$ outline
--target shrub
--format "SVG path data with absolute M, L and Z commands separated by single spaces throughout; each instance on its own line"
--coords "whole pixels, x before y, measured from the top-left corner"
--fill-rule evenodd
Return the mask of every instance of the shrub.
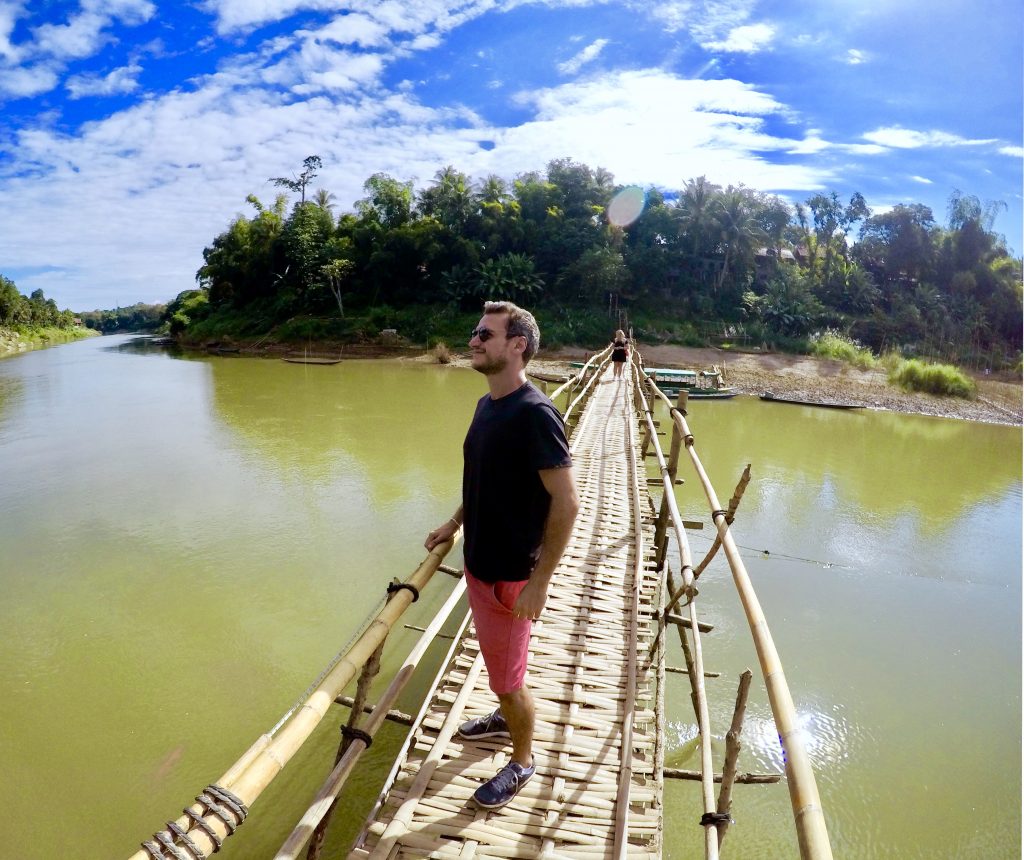
M 452 360 L 452 356 L 448 346 L 442 341 L 438 341 L 433 348 L 433 355 L 438 364 L 449 364 Z
M 955 396 L 965 398 L 972 398 L 976 390 L 975 384 L 957 368 L 951 365 L 934 364 L 915 359 L 901 362 L 889 375 L 889 381 L 911 391 L 920 391 L 934 394 Z
M 811 353 L 817 356 L 844 361 L 862 370 L 870 369 L 876 365 L 876 360 L 871 350 L 863 346 L 857 341 L 842 332 L 832 329 L 827 329 L 824 333 L 811 336 Z

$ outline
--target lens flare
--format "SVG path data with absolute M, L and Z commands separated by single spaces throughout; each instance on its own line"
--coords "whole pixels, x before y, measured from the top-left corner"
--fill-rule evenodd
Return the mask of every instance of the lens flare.
M 646 200 L 646 195 L 643 189 L 638 186 L 628 186 L 617 193 L 608 206 L 607 213 L 609 222 L 616 226 L 625 227 L 634 222 L 641 214 L 644 208 Z

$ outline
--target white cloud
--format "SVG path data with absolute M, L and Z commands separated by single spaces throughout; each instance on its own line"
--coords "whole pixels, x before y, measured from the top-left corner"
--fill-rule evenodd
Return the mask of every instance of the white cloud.
M 33 28 L 34 51 L 60 59 L 80 59 L 92 56 L 113 38 L 106 30 L 114 20 L 118 20 L 129 26 L 143 23 L 155 13 L 155 6 L 146 0 L 86 0 L 81 5 L 81 12 L 71 16 L 65 24 L 44 24 Z
M 116 69 L 104 76 L 92 74 L 84 74 L 72 76 L 66 81 L 65 85 L 69 92 L 70 98 L 77 99 L 89 96 L 105 96 L 132 92 L 139 88 L 138 77 L 142 70 L 141 66 L 135 63 Z
M 564 75 L 571 75 L 577 73 L 582 66 L 595 60 L 610 41 L 606 39 L 598 39 L 579 52 L 572 58 L 564 63 L 558 64 L 557 68 L 560 73 Z
M 911 175 L 910 178 L 913 181 L 922 184 L 929 185 L 933 184 L 933 180 L 917 175 Z
M 1017 158 L 1024 158 L 1024 147 L 1018 146 L 1004 146 L 999 148 L 999 153 L 1005 155 Z
M 342 45 L 354 44 L 364 48 L 380 47 L 388 44 L 388 30 L 379 22 L 366 15 L 353 13 L 336 17 L 326 25 L 316 30 L 300 30 L 295 34 L 300 37 L 332 42 Z
M 22 50 L 11 43 L 10 38 L 17 20 L 25 13 L 24 3 L 18 2 L 0 2 L 0 57 L 12 64 L 20 61 Z
M 767 47 L 773 40 L 777 29 L 771 24 L 760 23 L 752 25 L 746 25 L 734 28 L 729 33 L 726 39 L 718 41 L 709 41 L 702 44 L 705 49 L 713 51 L 740 53 L 756 53 Z
M 9 96 L 18 98 L 35 96 L 53 89 L 58 85 L 59 77 L 54 69 L 49 64 L 40 64 L 32 67 L 18 67 L 10 69 L 0 69 L 0 96 Z
M 952 147 L 985 145 L 995 143 L 995 139 L 967 139 L 954 134 L 935 130 L 927 131 L 919 131 L 897 127 L 886 127 L 874 130 L 863 135 L 864 139 L 882 146 L 900 149 L 913 149 L 925 147 Z
M 859 65 L 867 62 L 870 56 L 864 51 L 857 49 L 849 49 L 845 56 L 845 62 L 850 65 Z

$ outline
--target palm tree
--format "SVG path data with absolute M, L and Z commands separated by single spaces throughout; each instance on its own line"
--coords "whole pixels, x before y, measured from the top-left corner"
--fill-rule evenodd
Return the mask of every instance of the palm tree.
M 737 189 L 730 186 L 715 202 L 714 213 L 724 254 L 721 271 L 715 288 L 721 289 L 727 275 L 730 263 L 749 256 L 755 250 L 757 243 L 764 240 L 765 235 L 758 222 L 750 192 L 741 188 Z
M 692 239 L 692 256 L 696 258 L 700 257 L 701 240 L 707 233 L 712 221 L 712 203 L 720 192 L 719 187 L 707 181 L 705 175 L 694 179 L 687 180 L 679 198 L 677 206 L 683 232 Z
M 332 212 L 333 208 L 333 203 L 336 199 L 336 195 L 320 187 L 317 191 L 313 201 L 315 205 L 327 212 Z

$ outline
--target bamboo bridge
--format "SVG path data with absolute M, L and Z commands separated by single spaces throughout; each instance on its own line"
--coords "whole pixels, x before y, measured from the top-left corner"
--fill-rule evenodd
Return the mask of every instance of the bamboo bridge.
M 508 760 L 511 749 L 502 739 L 464 741 L 455 732 L 462 722 L 495 709 L 471 620 L 465 608 L 460 572 L 441 563 L 454 542 L 435 547 L 408 580 L 391 584 L 388 599 L 355 642 L 330 664 L 297 704 L 179 817 L 146 841 L 131 860 L 209 858 L 245 819 L 257 798 L 337 702 L 349 710 L 335 766 L 274 860 L 320 856 L 325 831 L 339 793 L 385 718 L 410 724 L 409 734 L 350 852 L 348 858 L 660 858 L 664 826 L 663 779 L 688 778 L 701 781 L 701 808 L 682 812 L 704 828 L 704 858 L 718 858 L 731 820 L 733 786 L 738 782 L 776 782 L 782 775 L 736 773 L 750 671 L 741 676 L 721 770 L 713 763 L 702 639 L 695 582 L 716 552 L 723 550 L 748 621 L 781 743 L 800 856 L 823 860 L 832 856 L 813 773 L 796 722 L 795 710 L 769 630 L 729 529 L 750 473 L 745 472 L 727 509 L 722 508 L 701 464 L 686 418 L 686 393 L 674 405 L 645 375 L 637 356 L 621 379 L 613 379 L 606 349 L 550 397 L 563 398 L 581 508 L 541 619 L 533 625 L 527 682 L 536 702 L 535 758 L 538 772 L 507 807 L 491 811 L 477 808 L 470 799 L 474 790 Z M 388 633 L 439 570 L 455 578 L 455 588 L 376 702 L 368 702 Z M 698 771 L 682 772 L 665 768 L 665 671 L 685 672 L 690 681 L 702 765 Z M 673 490 L 680 457 L 685 450 L 705 494 L 718 537 L 702 562 L 693 559 Z M 410 718 L 391 709 L 415 668 L 450 616 L 463 612 L 460 628 L 418 714 Z M 662 399 L 672 418 L 671 444 L 664 452 L 652 400 Z M 665 665 L 666 636 L 673 628 L 678 633 L 686 666 L 679 669 Z M 661 477 L 647 479 L 647 459 L 655 459 Z M 649 493 L 649 483 L 661 487 L 659 506 Z M 355 681 L 355 697 L 341 695 Z

